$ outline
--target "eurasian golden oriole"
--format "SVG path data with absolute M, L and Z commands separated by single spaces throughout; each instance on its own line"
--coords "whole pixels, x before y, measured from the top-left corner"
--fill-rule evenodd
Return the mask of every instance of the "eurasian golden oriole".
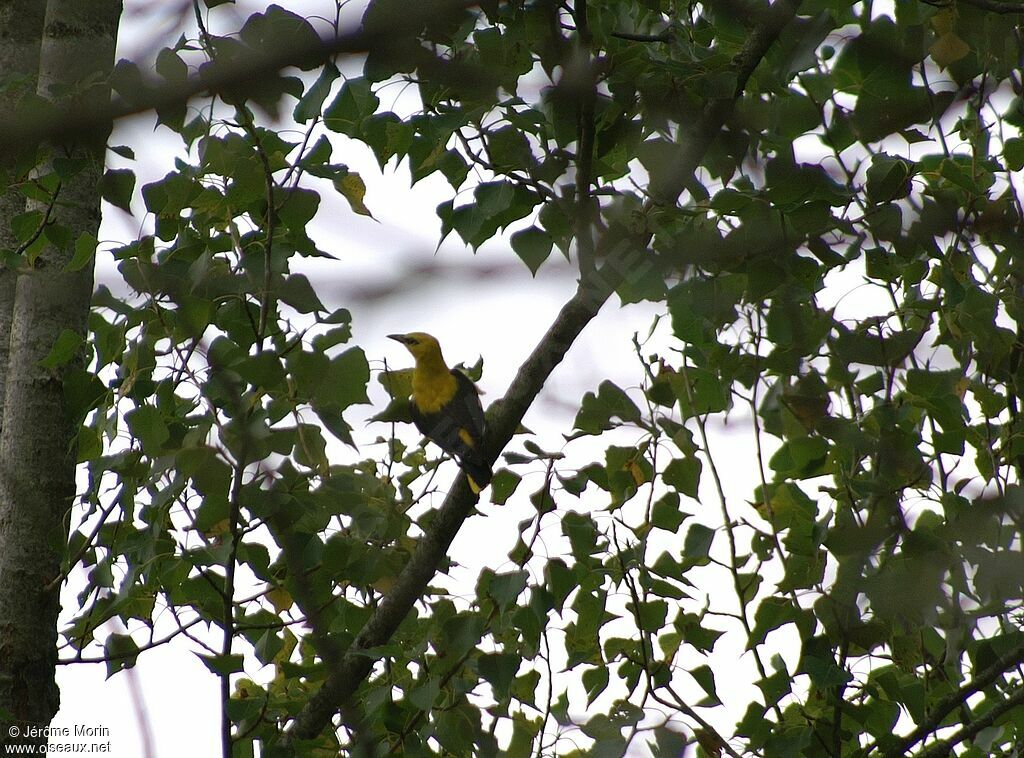
M 437 339 L 425 332 L 387 335 L 404 345 L 416 360 L 412 375 L 411 417 L 419 431 L 445 451 L 454 457 L 468 477 L 472 489 L 477 493 L 490 482 L 494 473 L 483 457 L 481 447 L 485 430 L 485 418 L 477 387 L 467 376 L 457 369 L 449 369 L 445 362 Z

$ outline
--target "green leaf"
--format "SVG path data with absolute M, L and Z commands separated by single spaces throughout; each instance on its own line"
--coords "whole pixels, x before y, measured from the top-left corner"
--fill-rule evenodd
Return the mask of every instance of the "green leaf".
M 693 669 L 689 672 L 701 687 L 706 694 L 705 698 L 695 705 L 703 707 L 708 707 L 722 705 L 716 690 L 714 673 L 710 667 L 706 665 L 702 665 Z
M 583 559 L 597 551 L 597 531 L 596 526 L 589 515 L 570 511 L 562 517 L 562 531 L 569 538 L 572 552 L 577 559 Z
M 495 473 L 490 486 L 491 498 L 491 502 L 498 505 L 504 505 L 517 488 L 522 478 L 520 475 L 507 469 L 502 469 Z
M 552 238 L 543 230 L 534 225 L 511 235 L 510 243 L 514 251 L 528 267 L 535 277 L 540 267 L 549 257 L 553 244 Z
M 379 100 L 372 91 L 368 80 L 361 77 L 347 80 L 338 95 L 324 113 L 324 124 L 330 129 L 350 137 L 359 137 L 361 121 L 373 115 L 379 104 Z
M 594 701 L 606 688 L 609 682 L 609 676 L 608 667 L 604 666 L 590 668 L 583 672 L 582 677 L 582 681 L 587 697 L 587 706 L 592 705 Z
M 144 452 L 150 455 L 156 455 L 162 450 L 164 443 L 170 439 L 170 433 L 160 410 L 152 406 L 140 406 L 126 414 L 126 420 L 132 435 L 140 441 Z
M 729 388 L 716 372 L 701 368 L 688 368 L 685 372 L 674 373 L 670 375 L 669 380 L 674 391 L 684 418 L 724 411 L 730 404 Z
M 107 660 L 107 678 L 124 669 L 131 668 L 135 666 L 140 649 L 130 635 L 111 633 L 107 638 L 104 645 L 104 653 Z
M 78 354 L 83 344 L 82 338 L 76 333 L 68 329 L 63 329 L 57 338 L 48 355 L 38 363 L 42 368 L 55 369 L 72 361 Z
M 709 561 L 709 552 L 716 531 L 700 523 L 692 523 L 689 528 L 684 542 L 683 555 L 685 564 L 689 566 L 698 565 L 706 565 Z
M 1003 147 L 1003 155 L 1007 168 L 1012 171 L 1019 171 L 1024 169 L 1024 139 L 1017 137 L 1013 137 L 1006 140 Z
M 819 436 L 788 439 L 769 461 L 769 466 L 781 477 L 792 479 L 802 479 L 821 475 L 829 448 L 827 441 Z
M 675 533 L 684 520 L 691 514 L 679 511 L 679 497 L 673 493 L 668 493 L 653 504 L 651 516 L 651 522 L 653 526 L 670 532 Z
M 822 166 L 793 163 L 788 156 L 770 160 L 766 166 L 767 196 L 774 205 L 791 212 L 804 204 L 817 201 L 830 206 L 841 206 L 849 202 L 851 195 L 847 189 L 834 180 Z
M 868 331 L 869 324 L 863 322 L 861 330 L 852 331 L 842 327 L 837 328 L 838 336 L 833 339 L 832 344 L 836 356 L 846 364 L 855 363 L 874 366 L 889 367 L 900 366 L 921 341 L 925 332 L 902 331 L 879 334 Z
M 232 476 L 231 469 L 226 462 L 221 459 L 211 447 L 198 447 L 196 448 L 186 448 L 178 451 L 175 460 L 182 474 L 190 478 L 199 493 L 211 497 L 219 497 L 226 500 Z
M 481 675 L 490 683 L 494 691 L 495 698 L 500 702 L 507 700 L 511 695 L 512 684 L 518 670 L 523 661 L 521 656 L 503 653 L 482 654 L 476 662 Z
M 690 743 L 690 737 L 682 731 L 677 731 L 667 724 L 660 726 L 656 726 L 653 730 L 655 741 L 655 755 L 668 756 L 683 756 Z
M 799 623 L 802 619 L 802 612 L 791 603 L 790 599 L 771 596 L 762 600 L 755 614 L 755 622 L 747 644 L 748 650 L 764 642 L 768 633 L 788 623 Z
M 711 333 L 720 327 L 734 322 L 737 317 L 736 308 L 742 298 L 746 285 L 746 276 L 728 274 L 707 279 L 694 279 L 682 283 L 671 290 L 668 297 L 668 306 L 675 335 L 686 342 L 697 344 L 707 341 Z
M 675 458 L 671 460 L 662 473 L 662 479 L 665 484 L 672 487 L 677 491 L 689 497 L 696 499 L 698 495 L 699 486 L 702 469 L 702 463 L 700 459 L 694 456 L 689 456 L 682 458 Z
M 303 124 L 319 116 L 322 106 L 330 92 L 332 86 L 341 73 L 332 61 L 328 60 L 323 65 L 321 72 L 315 82 L 309 88 L 293 109 L 293 118 L 298 122 Z
M 226 676 L 244 671 L 244 656 L 240 654 L 220 655 L 209 655 L 197 654 L 197 655 L 210 672 L 219 676 Z
M 452 231 L 457 231 L 461 238 L 475 249 L 513 222 L 529 214 L 540 201 L 536 194 L 521 185 L 503 181 L 480 183 L 474 190 L 475 202 L 452 208 L 451 202 L 444 203 L 437 209 L 442 221 L 442 239 Z
M 87 414 L 98 405 L 108 392 L 107 388 L 93 372 L 75 367 L 71 367 L 66 370 L 63 380 L 64 399 L 69 420 L 77 423 L 84 419 Z
M 756 686 L 760 689 L 767 705 L 774 705 L 791 692 L 792 676 L 786 669 L 785 665 L 780 656 L 773 656 L 773 665 L 776 669 L 775 673 L 768 675 L 756 682 Z M 775 666 L 776 662 L 781 665 Z
M 911 192 L 911 185 L 912 171 L 910 166 L 905 160 L 882 153 L 878 153 L 872 157 L 871 165 L 866 172 L 866 188 L 869 200 L 873 203 L 886 203 L 906 197 Z
M 514 679 L 511 690 L 512 696 L 523 703 L 531 705 L 535 704 L 537 694 L 541 679 L 540 671 L 532 669 Z
M 30 211 L 28 212 L 15 215 L 10 221 L 11 228 L 19 242 L 24 243 L 36 235 L 42 224 L 43 220 L 43 214 L 38 211 Z
M 352 347 L 329 361 L 325 374 L 320 377 L 320 384 L 316 394 L 316 401 L 342 410 L 354 404 L 368 403 L 367 388 L 370 373 L 368 363 L 362 348 Z
M 511 127 L 502 127 L 490 133 L 487 143 L 488 152 L 491 159 L 491 163 L 499 169 L 521 169 L 530 166 L 533 162 L 532 152 L 527 139 L 521 130 Z
M 529 494 L 529 502 L 536 508 L 539 515 L 543 515 L 546 513 L 551 513 L 555 508 L 555 500 L 551 496 L 551 489 L 545 481 L 545 486 L 536 491 Z
M 935 62 L 942 68 L 946 68 L 968 55 L 971 51 L 970 46 L 954 32 L 950 31 L 940 36 L 929 48 L 929 52 Z
M 514 602 L 525 589 L 529 574 L 525 571 L 515 571 L 506 573 L 496 574 L 491 577 L 488 589 L 488 594 L 495 602 L 499 608 L 504 609 Z
M 410 703 L 418 709 L 422 711 L 430 711 L 440 692 L 440 681 L 436 679 L 430 679 L 424 684 L 409 691 L 407 697 Z
M 291 274 L 281 283 L 276 292 L 277 297 L 300 313 L 322 312 L 326 310 L 308 279 L 304 274 Z
M 284 201 L 278 210 L 280 220 L 291 230 L 305 232 L 306 226 L 314 217 L 318 209 L 320 201 L 320 195 L 310 190 L 298 188 L 289 191 Z
M 575 428 L 589 434 L 598 434 L 614 427 L 613 418 L 617 418 L 626 423 L 639 423 L 641 419 L 640 410 L 624 391 L 613 383 L 606 380 L 599 385 L 597 394 L 587 393 L 584 397 L 574 423 Z
M 72 259 L 65 268 L 66 271 L 72 272 L 80 270 L 93 261 L 98 245 L 98 241 L 95 236 L 88 232 L 82 232 L 75 241 L 75 252 Z
M 136 181 L 134 172 L 126 169 L 107 169 L 104 174 L 99 185 L 101 196 L 106 201 L 130 214 L 131 210 L 131 201 Z
M 263 12 L 250 15 L 238 33 L 243 43 L 256 50 L 266 50 L 279 49 L 284 50 L 307 51 L 319 49 L 322 43 L 316 31 L 306 18 L 283 8 L 273 3 Z M 304 70 L 310 70 L 321 64 L 316 60 L 307 60 L 298 66 Z
M 578 581 L 570 568 L 559 557 L 549 561 L 544 567 L 546 588 L 553 594 L 555 602 L 555 609 L 561 612 L 562 606 L 567 598 L 578 585 Z

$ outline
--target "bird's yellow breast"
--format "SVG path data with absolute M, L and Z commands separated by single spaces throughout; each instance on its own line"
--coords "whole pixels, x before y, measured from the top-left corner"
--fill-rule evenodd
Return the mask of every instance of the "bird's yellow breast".
M 437 413 L 454 398 L 457 388 L 457 379 L 447 370 L 439 372 L 416 370 L 413 375 L 413 401 L 420 412 L 426 414 Z

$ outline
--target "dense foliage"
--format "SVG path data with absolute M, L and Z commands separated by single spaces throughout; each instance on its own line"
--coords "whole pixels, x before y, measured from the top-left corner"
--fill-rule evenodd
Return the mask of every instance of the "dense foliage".
M 87 341 L 60 339 L 48 359 L 56 369 L 85 349 L 89 368 L 68 371 L 67 401 L 81 423 L 77 454 L 89 477 L 65 564 L 89 569 L 78 612 L 63 630 L 63 659 L 106 657 L 111 673 L 132 665 L 148 647 L 187 637 L 220 682 L 233 755 L 377 746 L 382 754 L 623 754 L 631 744 L 673 756 L 695 741 L 706 754 L 810 755 L 996 753 L 1024 741 L 1024 632 L 1021 628 L 1024 421 L 1019 414 L 1024 280 L 1019 171 L 1024 167 L 1020 21 L 1010 2 L 776 2 L 488 2 L 414 18 L 401 0 L 376 0 L 363 17 L 368 49 L 361 75 L 342 77 L 337 60 L 319 60 L 203 101 L 202 107 L 161 106 L 158 123 L 181 136 L 181 156 L 160 180 L 137 188 L 130 168 L 107 170 L 104 199 L 147 220 L 146 233 L 112 251 L 132 297 L 97 291 Z M 518 437 L 486 496 L 495 504 L 533 504 L 507 568 L 482 572 L 474 589 L 427 592 L 388 642 L 366 651 L 374 670 L 315 740 L 286 740 L 289 726 L 387 597 L 433 519 L 423 500 L 437 451 L 392 440 L 387 461 L 354 453 L 350 408 L 367 401 L 372 375 L 362 348 L 351 343 L 352 312 L 326 309 L 296 260 L 323 254 L 306 230 L 323 200 L 310 178 L 328 179 L 356 213 L 366 214 L 364 179 L 341 162 L 360 142 L 384 165 L 406 165 L 414 183 L 438 172 L 453 190 L 436 207 L 443 231 L 474 248 L 505 233 L 512 251 L 540 278 L 552 254 L 578 262 L 583 283 L 611 280 L 620 301 L 663 303 L 673 338 L 638 342 L 635 387 L 604 382 L 582 398 L 570 440 Z M 273 5 L 225 33 L 219 3 L 207 1 L 195 32 L 158 55 L 155 74 L 171 92 L 208 67 L 286 48 L 313 50 L 334 30 Z M 50 224 L 37 212 L 16 221 L 29 261 L 43 245 L 76 245 L 86 266 L 97 243 Z M 379 91 L 395 80 L 413 85 L 421 105 L 412 114 L 386 111 Z M 119 64 L 114 89 L 128 103 L 151 72 Z M 724 416 L 757 444 L 739 459 L 716 428 Z M 577 439 L 607 435 L 603 458 L 578 462 Z M 525 493 L 523 473 L 540 471 L 544 486 Z M 398 400 L 406 387 L 399 375 L 381 380 Z M 101 632 L 117 616 L 130 631 Z M 756 484 L 737 493 L 737 470 Z M 45 196 L 59 175 L 33 185 Z M 111 148 L 131 160 L 143 149 Z

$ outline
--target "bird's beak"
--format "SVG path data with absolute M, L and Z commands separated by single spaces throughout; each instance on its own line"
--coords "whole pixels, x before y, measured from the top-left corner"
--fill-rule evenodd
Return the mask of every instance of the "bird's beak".
M 402 334 L 392 334 L 386 336 L 391 339 L 399 342 L 403 344 L 407 344 L 407 339 L 406 335 Z

